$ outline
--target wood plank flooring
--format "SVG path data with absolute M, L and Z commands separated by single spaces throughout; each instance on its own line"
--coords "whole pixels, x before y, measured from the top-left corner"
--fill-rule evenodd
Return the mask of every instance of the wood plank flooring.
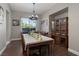
M 13 41 L 9 44 L 8 45 L 4 52 L 3 51 L 2 56 L 23 56 L 22 52 L 22 48 L 21 41 L 20 40 L 17 40 Z M 65 48 L 61 46 L 57 45 L 55 45 L 54 52 L 54 56 L 77 56 L 75 54 L 68 52 L 69 51 Z

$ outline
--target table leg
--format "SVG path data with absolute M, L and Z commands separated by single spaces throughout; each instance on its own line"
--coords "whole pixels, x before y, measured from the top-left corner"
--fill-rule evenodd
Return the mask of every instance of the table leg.
M 51 42 L 49 45 L 49 50 L 48 53 L 49 51 L 49 56 L 52 56 L 54 53 L 54 42 Z
M 49 56 L 51 56 L 51 44 L 49 44 L 49 50 L 48 53 L 49 51 Z
M 29 56 L 29 47 L 27 47 L 26 50 L 26 55 Z

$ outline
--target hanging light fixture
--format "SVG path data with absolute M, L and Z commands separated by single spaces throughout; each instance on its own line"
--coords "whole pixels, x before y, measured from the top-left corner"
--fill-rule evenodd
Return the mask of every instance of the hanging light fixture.
M 38 18 L 38 16 L 35 11 L 35 3 L 33 3 L 33 15 L 28 17 L 33 20 L 37 20 Z

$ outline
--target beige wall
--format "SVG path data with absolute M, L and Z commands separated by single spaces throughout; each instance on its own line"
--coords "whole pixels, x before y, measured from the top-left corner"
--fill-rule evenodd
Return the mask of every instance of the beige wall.
M 2 24 L 0 24 L 0 53 L 1 53 L 3 48 L 5 47 L 7 42 L 10 41 L 10 34 L 10 32 L 11 34 L 10 29 L 12 27 L 10 26 L 9 29 L 7 27 L 6 25 L 7 25 L 6 22 L 9 21 L 9 26 L 10 24 L 11 25 L 11 22 L 10 23 L 11 17 L 8 21 L 6 18 L 6 10 L 10 13 L 9 16 L 11 15 L 11 14 L 8 4 L 0 4 L 0 6 L 2 6 L 4 10 L 4 20 Z M 9 34 L 8 36 L 7 34 L 7 29 L 8 31 L 9 30 L 8 32 Z M 7 39 L 7 37 L 8 37 L 8 38 Z
M 44 14 L 43 15 L 42 19 L 43 19 L 47 18 L 49 21 L 49 15 L 50 15 L 63 9 L 67 7 L 69 8 L 68 14 L 69 20 L 69 51 L 70 51 L 78 55 L 79 55 L 79 45 L 78 47 L 79 43 L 79 30 L 78 26 L 79 22 L 78 17 L 79 19 L 79 4 L 64 4 L 66 3 L 62 4 L 63 3 L 59 4 L 55 4 L 54 6 L 52 6 L 51 10 L 50 10 Z M 42 27 L 43 30 L 43 28 L 46 29 L 46 27 Z M 48 31 L 50 30 L 48 29 L 47 29 Z M 47 20 L 46 19 L 46 21 L 47 21 Z M 48 27 L 49 29 L 49 26 Z

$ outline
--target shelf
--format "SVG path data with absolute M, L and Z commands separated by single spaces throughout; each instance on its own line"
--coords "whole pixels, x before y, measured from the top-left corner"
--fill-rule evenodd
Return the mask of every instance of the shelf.
M 67 17 L 55 20 L 55 33 L 51 35 L 54 37 L 55 37 L 55 41 L 59 44 L 61 43 L 61 40 L 67 40 L 67 39 L 68 35 L 67 37 L 68 33 L 67 35 L 68 30 L 67 32 L 68 28 L 67 25 L 68 27 L 68 21 L 67 23 L 68 19 L 65 18 Z

